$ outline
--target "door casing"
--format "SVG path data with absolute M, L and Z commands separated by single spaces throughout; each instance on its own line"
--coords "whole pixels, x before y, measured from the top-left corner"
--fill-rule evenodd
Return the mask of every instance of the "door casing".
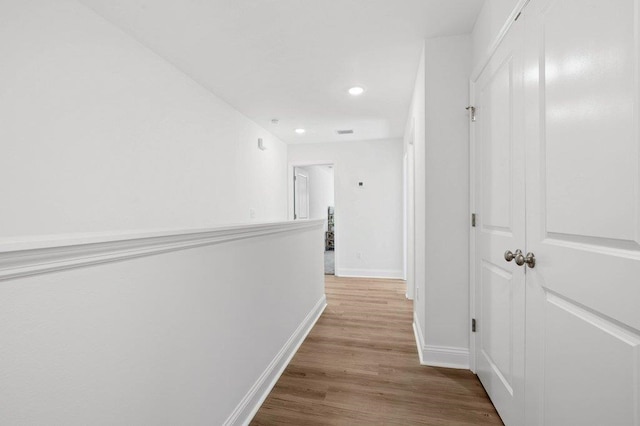
M 477 153 L 475 128 L 471 120 L 471 110 L 470 112 L 469 140 L 470 142 L 469 159 L 470 171 L 470 193 L 469 204 L 470 208 L 469 217 L 469 227 L 470 231 L 469 240 L 469 253 L 470 289 L 469 306 L 470 318 L 476 318 L 476 293 L 475 288 L 476 284 L 475 263 L 477 259 L 475 251 L 476 243 L 475 229 L 471 224 L 471 215 L 475 213 L 477 209 L 476 202 L 476 175 L 475 158 Z M 474 106 L 477 99 L 476 94 L 477 82 L 511 28 L 516 21 L 517 17 L 526 6 L 530 0 L 519 0 L 505 23 L 496 37 L 487 53 L 472 72 L 469 84 L 469 92 L 470 106 Z M 476 348 L 474 334 L 470 333 L 469 347 L 470 349 L 470 370 L 476 374 Z

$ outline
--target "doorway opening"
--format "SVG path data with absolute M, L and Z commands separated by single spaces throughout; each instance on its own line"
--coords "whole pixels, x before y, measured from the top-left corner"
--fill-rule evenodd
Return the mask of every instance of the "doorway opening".
M 326 275 L 335 275 L 335 203 L 334 170 L 333 164 L 312 164 L 293 167 L 293 214 L 294 220 L 319 219 L 324 219 L 325 250 L 324 255 L 324 270 Z

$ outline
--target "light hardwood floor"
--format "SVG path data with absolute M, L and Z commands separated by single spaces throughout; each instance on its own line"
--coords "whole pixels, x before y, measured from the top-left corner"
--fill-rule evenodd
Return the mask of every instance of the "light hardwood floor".
M 326 276 L 327 308 L 292 360 L 251 423 L 257 425 L 490 425 L 502 423 L 476 376 L 469 371 L 420 366 L 412 326 L 412 303 L 404 297 L 404 283 L 394 280 L 349 279 Z

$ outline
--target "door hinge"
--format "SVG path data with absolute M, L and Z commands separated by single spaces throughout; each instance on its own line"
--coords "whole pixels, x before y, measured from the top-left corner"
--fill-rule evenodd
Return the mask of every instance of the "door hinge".
M 476 227 L 476 215 L 477 214 L 473 213 L 471 215 L 471 225 L 472 227 Z
M 471 328 L 472 332 L 476 332 L 476 320 L 474 317 L 471 322 Z
M 474 122 L 476 121 L 476 109 L 475 107 L 470 105 L 471 106 L 466 107 L 465 109 L 469 111 L 470 111 L 471 117 L 471 121 Z

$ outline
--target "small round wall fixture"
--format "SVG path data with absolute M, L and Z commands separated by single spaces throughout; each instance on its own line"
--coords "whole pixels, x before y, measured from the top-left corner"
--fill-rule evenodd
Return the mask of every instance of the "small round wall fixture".
M 358 96 L 364 93 L 364 88 L 359 86 L 353 86 L 355 87 L 351 87 L 348 91 L 349 94 L 353 96 Z
M 305 134 L 306 130 L 302 128 L 297 128 L 296 130 L 295 128 L 295 133 L 297 133 L 299 135 Z

